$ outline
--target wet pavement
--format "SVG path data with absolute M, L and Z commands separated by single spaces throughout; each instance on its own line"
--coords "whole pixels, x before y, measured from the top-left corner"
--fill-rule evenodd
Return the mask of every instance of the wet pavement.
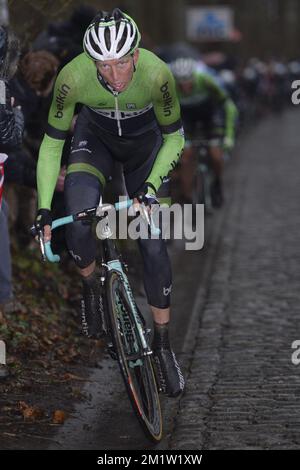
M 186 393 L 180 404 L 180 409 L 169 444 L 170 449 L 297 449 L 300 444 L 300 367 L 292 363 L 292 343 L 300 338 L 300 249 L 299 241 L 300 219 L 299 203 L 300 189 L 300 161 L 299 157 L 300 139 L 298 130 L 299 110 L 294 110 L 266 120 L 240 142 L 240 154 L 231 170 L 229 179 L 231 190 L 215 242 L 214 260 L 203 305 L 199 312 L 201 318 L 190 363 Z

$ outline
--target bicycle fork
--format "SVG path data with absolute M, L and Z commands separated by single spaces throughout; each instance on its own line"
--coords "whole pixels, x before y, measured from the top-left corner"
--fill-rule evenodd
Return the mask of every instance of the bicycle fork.
M 132 311 L 136 320 L 136 324 L 141 342 L 143 351 L 142 356 L 149 356 L 153 354 L 149 346 L 149 342 L 151 330 L 146 328 L 141 318 L 136 305 L 131 288 L 126 275 L 124 272 L 122 264 L 119 259 L 116 259 L 105 262 L 102 262 L 102 268 L 106 270 L 101 278 L 102 286 L 104 287 L 107 274 L 110 271 L 115 271 L 119 276 L 126 294 L 125 301 L 127 303 L 126 307 Z M 113 349 L 113 344 L 109 342 L 108 347 Z

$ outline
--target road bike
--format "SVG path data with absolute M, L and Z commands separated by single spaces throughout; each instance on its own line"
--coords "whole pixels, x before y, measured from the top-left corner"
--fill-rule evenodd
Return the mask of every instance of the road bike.
M 149 343 L 151 334 L 151 330 L 146 327 L 146 322 L 137 305 L 126 273 L 127 269 L 112 238 L 113 231 L 110 226 L 108 214 L 112 207 L 116 210 L 127 209 L 134 204 L 131 199 L 114 204 L 103 204 L 101 200 L 98 206 L 90 208 L 69 216 L 55 220 L 52 224 L 52 229 L 74 223 L 91 223 L 102 243 L 101 260 L 99 264 L 100 276 L 100 301 L 103 329 L 105 334 L 104 338 L 110 355 L 118 362 L 130 402 L 147 437 L 153 442 L 158 443 L 162 438 L 162 415 L 159 394 L 161 390 L 158 372 L 155 368 L 152 350 Z M 59 262 L 60 256 L 53 254 L 50 242 L 43 242 L 43 234 L 40 230 L 38 237 L 43 258 L 52 262 Z M 141 204 L 140 209 L 144 219 L 152 232 L 157 234 L 159 230 L 155 227 L 146 207 Z

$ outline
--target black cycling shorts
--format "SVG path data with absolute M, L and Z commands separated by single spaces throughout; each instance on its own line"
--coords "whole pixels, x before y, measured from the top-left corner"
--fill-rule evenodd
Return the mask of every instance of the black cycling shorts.
M 160 129 L 157 127 L 150 129 L 141 135 L 129 135 L 122 137 L 110 133 L 89 120 L 87 112 L 83 109 L 78 117 L 73 137 L 67 173 L 79 171 L 85 171 L 94 174 L 100 181 L 103 186 L 111 179 L 114 167 L 114 162 L 119 162 L 123 165 L 123 169 L 128 196 L 132 197 L 142 185 L 150 173 L 153 165 L 162 143 L 162 135 Z

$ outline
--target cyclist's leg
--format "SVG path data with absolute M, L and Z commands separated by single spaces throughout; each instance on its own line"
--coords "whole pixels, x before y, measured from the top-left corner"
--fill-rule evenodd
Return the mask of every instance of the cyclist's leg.
M 222 108 L 211 105 L 207 110 L 206 118 L 204 122 L 204 130 L 206 138 L 208 142 L 209 148 L 209 152 L 211 159 L 212 163 L 212 167 L 216 177 L 221 179 L 223 172 L 224 165 L 222 144 L 224 135 L 225 119 L 225 115 Z
M 72 145 L 65 181 L 65 204 L 67 214 L 75 213 L 98 204 L 106 182 L 110 179 L 113 166 L 112 158 L 107 149 L 92 133 L 87 130 L 86 132 L 81 132 L 75 135 Z M 90 226 L 80 222 L 66 227 L 66 234 L 67 242 L 70 253 L 79 269 L 83 270 L 92 264 L 95 259 L 95 242 L 91 232 Z
M 225 115 L 223 109 L 213 109 L 210 116 L 209 125 L 207 129 L 207 137 L 209 141 L 209 153 L 211 158 L 214 175 L 214 178 L 211 184 L 211 193 L 212 203 L 214 207 L 221 207 L 224 199 L 223 194 L 223 183 L 224 159 L 222 143 L 224 138 L 225 120 Z
M 171 269 L 169 257 L 167 251 L 165 240 L 160 237 L 157 239 L 138 239 L 138 245 L 142 256 L 144 267 L 144 279 L 145 289 L 149 305 L 155 308 L 154 317 L 155 321 L 160 322 L 160 317 L 162 318 L 162 322 L 169 321 L 170 291 L 171 293 Z M 142 151 L 141 155 L 142 163 L 136 168 L 128 170 L 126 165 L 124 169 L 125 175 L 125 182 L 129 197 L 133 198 L 137 191 L 142 187 L 150 172 L 162 142 L 160 133 L 154 132 L 143 137 L 143 141 L 151 140 L 152 152 L 149 157 L 145 159 L 145 148 L 138 145 L 135 146 L 135 153 Z M 158 198 L 167 198 L 169 195 L 169 182 L 165 181 L 162 185 L 157 194 Z M 166 311 L 158 313 L 160 309 Z
M 209 150 L 213 165 L 214 177 L 212 181 L 211 180 L 211 185 L 210 189 L 211 199 L 213 207 L 218 208 L 222 206 L 224 201 L 223 188 L 223 177 L 224 165 L 223 150 L 221 146 L 217 143 L 211 143 Z
M 212 160 L 214 172 L 217 178 L 222 178 L 224 167 L 223 150 L 221 146 L 220 146 L 218 142 L 211 142 L 209 148 L 210 155 Z
M 95 135 L 90 132 L 88 128 L 79 125 L 75 130 L 65 182 L 65 204 L 67 213 L 75 213 L 98 204 L 106 181 L 110 176 L 113 165 L 112 159 L 107 149 Z M 84 334 L 93 337 L 99 337 L 102 333 L 101 313 L 99 302 L 100 291 L 97 273 L 95 269 L 96 243 L 92 234 L 91 226 L 80 222 L 76 223 L 66 227 L 66 238 L 69 251 L 75 262 L 82 276 L 83 290 L 82 315 Z
M 185 133 L 186 137 L 184 150 L 179 162 L 179 180 L 181 201 L 179 202 L 186 203 L 192 203 L 192 192 L 194 177 L 196 170 L 197 161 L 195 149 L 192 145 L 192 137 L 195 132 L 196 121 L 185 120 L 184 125 Z
M 99 180 L 93 174 L 82 171 L 67 174 L 65 181 L 65 198 L 66 210 L 68 214 L 75 213 L 98 204 L 100 196 L 103 191 L 103 187 Z M 82 271 L 87 268 L 95 261 L 96 245 L 94 238 L 91 231 L 91 226 L 82 222 L 77 222 L 66 227 L 66 238 L 69 251 L 77 267 Z
M 154 356 L 159 372 L 161 385 L 164 391 L 170 396 L 176 397 L 183 391 L 185 383 L 181 370 L 171 346 L 169 338 L 169 323 L 171 318 L 170 305 L 172 285 L 172 277 L 171 266 L 165 240 L 161 239 L 139 239 L 138 243 L 143 260 L 144 270 L 144 282 L 148 303 L 152 312 L 154 323 L 154 336 L 152 345 Z
M 144 282 L 147 299 L 153 315 L 154 323 L 154 336 L 153 345 L 154 355 L 160 374 L 161 384 L 167 393 L 171 396 L 176 396 L 182 392 L 184 387 L 184 380 L 169 340 L 170 302 L 172 283 L 171 265 L 167 250 L 166 243 L 161 237 L 158 239 L 139 239 L 138 242 L 142 257 L 144 266 Z M 125 173 L 125 180 L 129 196 L 133 197 L 146 180 L 150 172 L 159 149 L 156 138 L 153 142 L 153 149 L 156 149 L 145 162 L 138 168 L 134 171 Z M 168 181 L 162 185 L 157 195 L 159 197 L 165 197 Z

